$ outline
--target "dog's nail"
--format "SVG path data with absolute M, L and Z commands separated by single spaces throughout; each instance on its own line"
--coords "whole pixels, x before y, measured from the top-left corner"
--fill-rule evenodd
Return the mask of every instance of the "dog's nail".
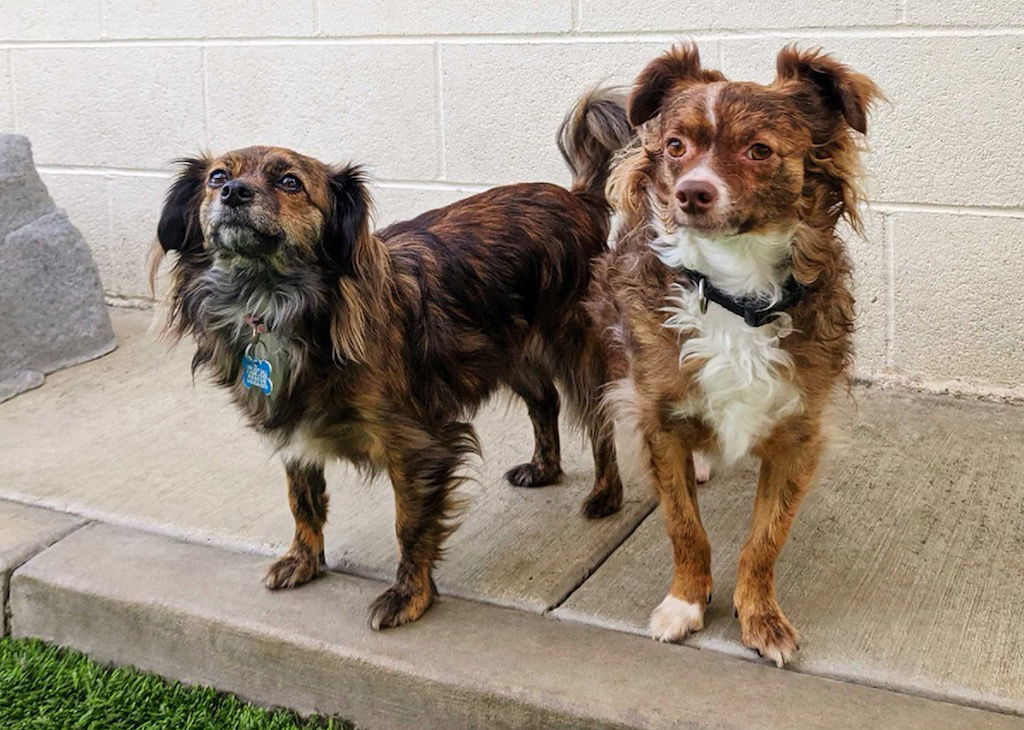
M 710 604 L 712 600 L 712 595 L 710 592 L 707 596 L 707 604 Z

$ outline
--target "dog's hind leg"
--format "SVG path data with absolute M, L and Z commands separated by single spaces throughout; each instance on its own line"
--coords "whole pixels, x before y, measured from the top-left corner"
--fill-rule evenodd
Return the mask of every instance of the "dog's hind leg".
M 307 582 L 318 576 L 325 566 L 323 528 L 327 518 L 328 499 L 322 465 L 289 461 L 285 465 L 289 494 L 289 501 L 295 522 L 295 532 L 292 544 L 288 552 L 274 563 L 269 569 L 264 580 L 265 585 L 273 590 L 293 587 Z
M 505 477 L 512 485 L 522 487 L 539 487 L 557 482 L 562 473 L 560 465 L 560 439 L 558 425 L 560 406 L 559 394 L 551 378 L 538 367 L 527 375 L 527 366 L 519 366 L 509 382 L 510 388 L 526 402 L 534 433 L 534 452 L 531 461 L 514 467 L 506 472 Z
M 392 427 L 387 441 L 395 446 L 388 456 L 388 468 L 395 494 L 396 533 L 401 553 L 395 583 L 375 600 L 370 609 L 370 626 L 375 629 L 394 627 L 416 620 L 430 607 L 437 593 L 432 576 L 433 563 L 441 556 L 443 542 L 454 529 L 453 519 L 460 505 L 452 493 L 463 478 L 456 473 L 468 453 L 480 453 L 473 427 L 465 423 L 448 423 L 437 430 L 403 424 Z
M 595 471 L 595 481 L 592 490 L 585 499 L 582 509 L 583 516 L 594 519 L 605 517 L 615 513 L 621 509 L 623 501 L 623 487 L 618 469 L 614 440 L 610 424 L 604 424 L 603 418 L 591 428 L 591 440 Z
M 620 511 L 623 501 L 623 489 L 616 451 L 612 411 L 602 400 L 601 393 L 610 381 L 609 367 L 604 350 L 599 341 L 591 339 L 580 355 L 574 376 L 569 382 L 575 394 L 574 401 L 591 441 L 595 472 L 594 486 L 582 505 L 582 515 L 593 519 L 605 517 Z

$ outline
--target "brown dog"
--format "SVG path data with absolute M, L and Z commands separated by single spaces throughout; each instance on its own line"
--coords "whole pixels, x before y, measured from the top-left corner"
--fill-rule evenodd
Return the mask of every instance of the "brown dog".
M 615 384 L 607 400 L 615 415 L 619 462 L 626 476 L 632 470 L 657 485 L 673 548 L 675 573 L 668 595 L 652 614 L 650 627 L 655 639 L 677 640 L 702 627 L 705 607 L 711 596 L 710 547 L 699 517 L 693 457 L 706 453 L 729 465 L 750 452 L 762 459 L 751 532 L 741 554 L 734 602 L 745 644 L 781 666 L 797 648 L 797 635 L 777 603 L 773 567 L 802 497 L 813 478 L 822 448 L 822 413 L 835 385 L 846 380 L 850 362 L 854 304 L 850 289 L 850 262 L 834 228 L 841 217 L 858 226 L 858 134 L 865 134 L 867 109 L 880 93 L 870 80 L 823 54 L 786 48 L 777 57 L 778 78 L 769 86 L 727 81 L 720 72 L 702 69 L 695 46 L 681 46 L 653 61 L 637 78 L 629 104 L 629 117 L 639 137 L 612 173 L 610 196 L 619 216 L 616 249 L 597 262 L 590 308 L 608 333 Z
M 500 187 L 375 233 L 370 230 L 370 200 L 358 167 L 333 168 L 284 148 L 249 147 L 214 158 L 187 159 L 167 198 L 157 235 L 163 250 L 179 252 L 173 273 L 171 329 L 194 336 L 198 346 L 192 368 L 205 367 L 283 457 L 296 527 L 292 548 L 270 568 L 265 583 L 271 590 L 296 586 L 317 577 L 324 564 L 323 526 L 328 512 L 323 466 L 328 459 L 346 459 L 371 471 L 386 470 L 394 486 L 400 559 L 396 581 L 370 608 L 373 628 L 393 627 L 419 618 L 436 596 L 431 569 L 453 524 L 453 491 L 465 456 L 478 449 L 475 432 L 464 420 L 501 385 L 525 399 L 537 438 L 533 460 L 509 470 L 507 477 L 514 485 L 531 487 L 554 483 L 560 476 L 557 381 L 592 441 L 597 480 L 584 512 L 596 518 L 620 509 L 621 492 L 610 433 L 600 422 L 599 391 L 607 376 L 599 338 L 592 330 L 582 302 L 590 281 L 590 261 L 606 249 L 608 207 L 603 193 L 609 157 L 631 134 L 620 103 L 595 96 L 567 121 L 562 133 L 563 153 L 576 174 L 572 191 L 544 183 Z

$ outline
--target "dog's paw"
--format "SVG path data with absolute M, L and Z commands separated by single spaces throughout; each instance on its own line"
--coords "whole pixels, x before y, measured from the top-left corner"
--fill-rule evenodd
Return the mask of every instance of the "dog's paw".
M 377 630 L 396 627 L 417 620 L 430 607 L 434 600 L 435 594 L 433 590 L 428 590 L 417 593 L 410 593 L 407 587 L 395 585 L 389 588 L 375 599 L 369 610 L 369 622 L 372 629 Z
M 603 483 L 594 487 L 583 503 L 582 514 L 589 519 L 596 519 L 609 516 L 617 512 L 621 509 L 623 501 L 622 489 L 613 489 L 606 487 Z
M 271 590 L 276 590 L 292 588 L 310 581 L 318 576 L 321 571 L 320 561 L 315 557 L 307 553 L 295 551 L 289 551 L 269 567 L 264 579 L 264 585 Z
M 789 662 L 799 648 L 797 632 L 778 608 L 746 614 L 742 610 L 738 611 L 741 627 L 743 644 L 780 668 Z
M 670 594 L 654 609 L 651 615 L 649 625 L 649 630 L 653 638 L 659 641 L 668 642 L 681 640 L 691 633 L 702 629 L 705 608 L 705 604 L 689 602 L 675 597 Z
M 710 480 L 712 473 L 712 460 L 710 456 L 704 452 L 699 450 L 692 451 L 692 458 L 695 471 L 695 479 L 698 484 L 703 484 Z
M 514 467 L 508 470 L 505 475 L 505 479 L 514 486 L 528 488 L 544 486 L 556 483 L 563 472 L 557 467 L 545 470 L 531 462 L 527 462 Z

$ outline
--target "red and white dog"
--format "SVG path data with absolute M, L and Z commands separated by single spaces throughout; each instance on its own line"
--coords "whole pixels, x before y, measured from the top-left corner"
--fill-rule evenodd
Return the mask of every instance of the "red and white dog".
M 859 136 L 866 132 L 866 112 L 880 94 L 873 81 L 819 52 L 784 48 L 777 58 L 777 77 L 771 85 L 727 81 L 720 72 L 701 68 L 697 48 L 685 44 L 650 62 L 636 81 L 627 111 L 639 138 L 617 164 L 609 186 L 618 219 L 616 248 L 597 262 L 589 307 L 607 334 L 617 383 L 607 398 L 615 412 L 618 455 L 623 470 L 630 463 L 658 489 L 673 547 L 675 570 L 669 593 L 651 615 L 650 630 L 657 640 L 678 640 L 701 627 L 711 593 L 710 548 L 696 501 L 694 458 L 704 454 L 727 466 L 751 452 L 762 460 L 750 534 L 741 554 L 734 603 L 744 644 L 781 666 L 797 648 L 797 634 L 780 609 L 775 592 L 774 565 L 801 500 L 813 478 L 823 445 L 823 412 L 836 385 L 846 382 L 851 359 L 854 304 L 850 289 L 851 264 L 834 228 L 842 217 L 858 227 Z

